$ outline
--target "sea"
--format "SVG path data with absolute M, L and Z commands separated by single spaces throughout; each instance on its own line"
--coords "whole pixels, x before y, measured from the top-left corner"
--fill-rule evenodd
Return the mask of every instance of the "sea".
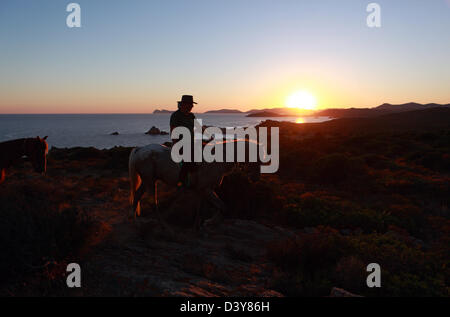
M 170 114 L 25 114 L 0 114 L 0 142 L 20 138 L 41 136 L 40 137 L 48 136 L 49 147 L 65 148 L 78 147 L 94 147 L 100 149 L 107 149 L 119 146 L 125 146 L 130 147 L 164 143 L 170 139 L 168 135 L 147 135 L 145 134 L 153 125 L 163 131 L 169 132 L 169 124 Z M 254 126 L 265 120 L 289 121 L 298 123 L 321 122 L 330 120 L 330 117 L 247 117 L 243 114 L 196 114 L 197 119 L 202 119 L 202 125 L 222 127 L 243 127 Z M 110 135 L 117 131 L 119 135 Z

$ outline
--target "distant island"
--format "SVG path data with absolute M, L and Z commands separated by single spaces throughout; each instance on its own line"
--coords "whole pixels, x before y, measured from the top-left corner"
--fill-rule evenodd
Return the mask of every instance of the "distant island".
M 157 109 L 155 110 L 154 110 L 153 114 L 168 114 L 174 112 L 174 110 L 167 110 L 163 109 L 161 110 Z
M 387 114 L 405 112 L 410 111 L 423 110 L 435 108 L 449 108 L 450 104 L 435 104 L 437 103 L 421 104 L 412 102 L 408 103 L 396 105 L 385 103 L 377 107 L 371 108 L 332 108 L 319 111 L 315 113 L 318 116 L 327 116 L 337 118 L 345 118 L 368 117 L 375 117 Z
M 335 118 L 353 118 L 372 117 L 376 117 L 389 114 L 437 108 L 450 108 L 450 104 L 439 104 L 433 103 L 423 104 L 411 102 L 397 105 L 386 103 L 376 107 L 370 108 L 331 108 L 313 111 L 314 110 L 307 110 L 288 108 L 257 109 L 253 109 L 247 112 L 248 113 L 247 117 L 279 117 L 302 116 L 315 116 L 320 117 L 325 116 Z
M 251 113 L 245 116 L 248 117 L 287 117 L 292 115 L 286 114 L 282 114 L 274 112 L 266 111 L 263 111 L 259 112 Z
M 315 116 L 316 111 L 312 110 L 294 108 L 278 107 L 276 108 L 254 109 L 245 112 L 247 115 L 247 117 L 295 117 L 304 116 L 302 117 L 311 116 Z
M 238 114 L 243 113 L 242 111 L 233 109 L 223 109 L 219 110 L 212 110 L 204 112 L 206 114 Z

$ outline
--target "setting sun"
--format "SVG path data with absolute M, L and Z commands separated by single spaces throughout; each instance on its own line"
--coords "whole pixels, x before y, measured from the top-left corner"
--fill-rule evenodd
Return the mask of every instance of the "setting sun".
M 286 106 L 290 108 L 308 109 L 309 110 L 315 109 L 317 105 L 317 101 L 315 97 L 316 96 L 314 96 L 308 92 L 304 91 L 298 91 L 289 96 L 286 100 Z

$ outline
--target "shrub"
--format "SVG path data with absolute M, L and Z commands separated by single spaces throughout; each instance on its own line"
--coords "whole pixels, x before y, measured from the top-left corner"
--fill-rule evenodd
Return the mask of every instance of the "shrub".
M 64 198 L 60 190 L 41 182 L 30 184 L 14 186 L 10 184 L 0 193 L 0 252 L 2 259 L 0 266 L 0 284 L 13 281 L 26 275 L 38 271 L 47 263 L 61 261 L 75 254 L 84 244 L 89 231 L 93 223 L 80 209 L 73 207 L 67 207 L 62 203 Z
M 360 259 L 356 256 L 352 255 L 350 256 L 346 256 L 341 258 L 338 262 L 335 269 L 335 279 L 338 286 L 352 292 L 356 293 L 360 293 L 367 288 L 366 283 L 366 278 L 367 274 L 366 269 L 367 263 L 365 263 Z
M 313 227 L 321 225 L 328 226 L 339 229 L 351 229 L 362 228 L 364 232 L 383 231 L 386 229 L 386 223 L 389 219 L 388 215 L 379 213 L 370 209 L 362 207 L 354 203 L 346 201 L 333 200 L 329 197 L 322 197 L 313 193 L 308 192 L 301 195 L 299 199 L 293 204 L 287 205 L 284 211 L 286 215 L 288 225 L 300 228 L 307 227 Z
M 216 192 L 226 205 L 228 217 L 235 217 L 243 219 L 259 219 L 262 217 L 273 217 L 276 211 L 281 210 L 281 202 L 274 193 L 273 188 L 269 183 L 261 182 L 251 183 L 245 173 L 238 171 L 225 177 L 221 185 Z
M 337 262 L 349 247 L 344 238 L 335 231 L 329 228 L 323 228 L 319 227 L 319 232 L 315 234 L 311 234 L 303 235 L 283 241 L 272 243 L 267 246 L 267 258 L 274 263 L 276 267 L 272 281 L 273 286 L 279 291 L 287 296 L 324 296 L 328 294 L 332 285 L 332 272 Z
M 315 174 L 315 179 L 321 183 L 333 185 L 337 185 L 350 180 L 353 181 L 359 179 L 367 174 L 366 167 L 361 159 L 350 158 L 346 155 L 341 153 L 334 153 L 325 156 L 319 159 L 314 166 Z

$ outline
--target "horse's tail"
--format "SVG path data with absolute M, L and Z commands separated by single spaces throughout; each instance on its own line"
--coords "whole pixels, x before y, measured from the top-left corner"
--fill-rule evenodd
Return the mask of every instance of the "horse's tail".
M 136 153 L 137 149 L 137 148 L 133 149 L 129 157 L 129 167 L 130 189 L 130 202 L 131 206 L 133 206 L 135 194 L 137 190 L 141 184 L 141 178 L 139 175 L 136 170 L 136 156 L 135 151 Z M 140 213 L 140 202 L 138 202 L 137 205 L 135 213 L 139 215 Z

